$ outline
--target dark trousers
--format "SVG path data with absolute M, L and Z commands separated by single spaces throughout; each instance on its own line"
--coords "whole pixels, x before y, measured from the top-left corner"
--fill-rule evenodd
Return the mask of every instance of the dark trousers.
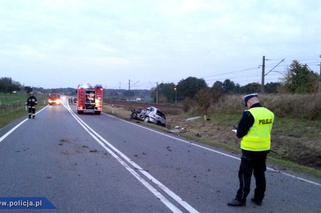
M 252 172 L 255 178 L 256 183 L 256 187 L 254 195 L 254 199 L 261 201 L 263 200 L 266 187 L 265 170 L 266 172 L 266 158 L 269 151 L 262 151 L 258 152 L 248 151 L 242 150 L 242 155 L 241 162 L 238 175 L 239 179 L 239 188 L 237 192 L 236 199 L 240 201 L 245 202 L 250 190 Z
M 35 107 L 29 106 L 28 107 L 28 111 L 29 115 L 34 115 L 36 110 Z

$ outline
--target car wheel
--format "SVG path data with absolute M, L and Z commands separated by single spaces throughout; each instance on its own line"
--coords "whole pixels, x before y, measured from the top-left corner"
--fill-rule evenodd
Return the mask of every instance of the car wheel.
M 147 123 L 149 122 L 149 117 L 145 117 L 144 122 Z
M 137 119 L 137 114 L 136 113 L 132 113 L 131 115 L 131 119 Z

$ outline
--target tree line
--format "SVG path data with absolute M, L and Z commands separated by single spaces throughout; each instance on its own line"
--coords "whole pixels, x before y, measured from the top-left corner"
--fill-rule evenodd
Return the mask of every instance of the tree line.
M 4 77 L 0 78 L 0 92 L 5 93 L 12 93 L 14 91 L 20 91 L 22 87 L 22 85 L 18 82 L 15 81 L 8 77 Z
M 182 101 L 186 99 L 194 99 L 207 93 L 213 96 L 218 97 L 225 94 L 242 94 L 260 92 L 261 88 L 261 84 L 257 83 L 251 83 L 241 86 L 229 79 L 224 80 L 223 82 L 219 81 L 214 82 L 210 87 L 203 78 L 189 77 L 178 82 L 177 85 L 173 83 L 162 83 L 158 85 L 158 87 L 152 89 L 151 95 L 156 102 L 156 94 L 158 93 L 158 102 L 174 103 L 176 101 Z M 298 60 L 294 60 L 289 67 L 286 76 L 279 82 L 272 82 L 264 85 L 264 89 L 265 93 L 314 93 L 318 91 L 318 83 L 320 79 L 319 75 L 309 68 L 307 64 L 301 64 Z
M 23 86 L 20 82 L 12 80 L 12 78 L 8 77 L 1 77 L 0 80 L 0 93 L 11 93 L 19 91 L 26 91 L 24 92 L 28 93 L 32 91 L 36 89 L 29 86 Z

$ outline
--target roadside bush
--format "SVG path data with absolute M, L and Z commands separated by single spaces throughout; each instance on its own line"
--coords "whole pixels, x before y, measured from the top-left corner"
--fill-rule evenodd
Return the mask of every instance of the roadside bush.
M 194 100 L 188 97 L 189 98 L 185 98 L 183 102 L 183 110 L 184 112 L 188 112 L 192 111 L 195 107 L 196 104 Z
M 280 117 L 284 117 L 288 116 L 294 118 L 302 118 L 312 120 L 321 119 L 321 94 L 310 94 L 302 95 L 296 94 L 292 95 L 288 94 L 284 95 L 267 95 L 262 97 L 263 103 L 272 110 Z
M 211 111 L 215 112 L 232 113 L 240 113 L 244 109 L 244 105 L 242 100 L 242 96 L 238 95 L 223 95 L 215 104 L 214 102 L 212 109 L 211 107 Z
M 196 100 L 198 105 L 198 108 L 204 116 L 207 116 L 208 112 L 209 107 L 210 108 L 212 101 L 212 94 L 210 89 L 206 88 L 199 91 L 196 96 Z M 206 119 L 205 117 L 204 119 Z
M 182 113 L 182 109 L 177 107 L 178 108 L 171 107 L 161 106 L 160 104 L 159 109 L 167 115 L 177 115 L 181 113 Z

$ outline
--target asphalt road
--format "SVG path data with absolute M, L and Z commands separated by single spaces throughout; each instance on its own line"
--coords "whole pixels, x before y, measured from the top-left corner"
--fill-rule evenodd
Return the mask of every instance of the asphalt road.
M 0 144 L 0 187 L 1 197 L 46 197 L 56 206 L 56 210 L 46 210 L 51 212 L 228 212 L 321 212 L 321 180 L 315 180 L 310 184 L 306 179 L 300 180 L 272 170 L 267 170 L 267 187 L 266 198 L 262 206 L 258 207 L 248 201 L 246 207 L 236 208 L 229 207 L 225 204 L 234 197 L 237 187 L 237 174 L 239 162 L 233 155 L 198 144 L 192 143 L 127 122 L 106 114 L 98 115 L 76 115 L 73 109 L 62 106 L 49 106 L 39 113 L 35 120 L 27 120 L 6 137 L 3 136 L 21 121 L 17 121 L 0 130 L 0 136 L 2 140 Z M 249 199 L 253 196 L 254 181 Z

